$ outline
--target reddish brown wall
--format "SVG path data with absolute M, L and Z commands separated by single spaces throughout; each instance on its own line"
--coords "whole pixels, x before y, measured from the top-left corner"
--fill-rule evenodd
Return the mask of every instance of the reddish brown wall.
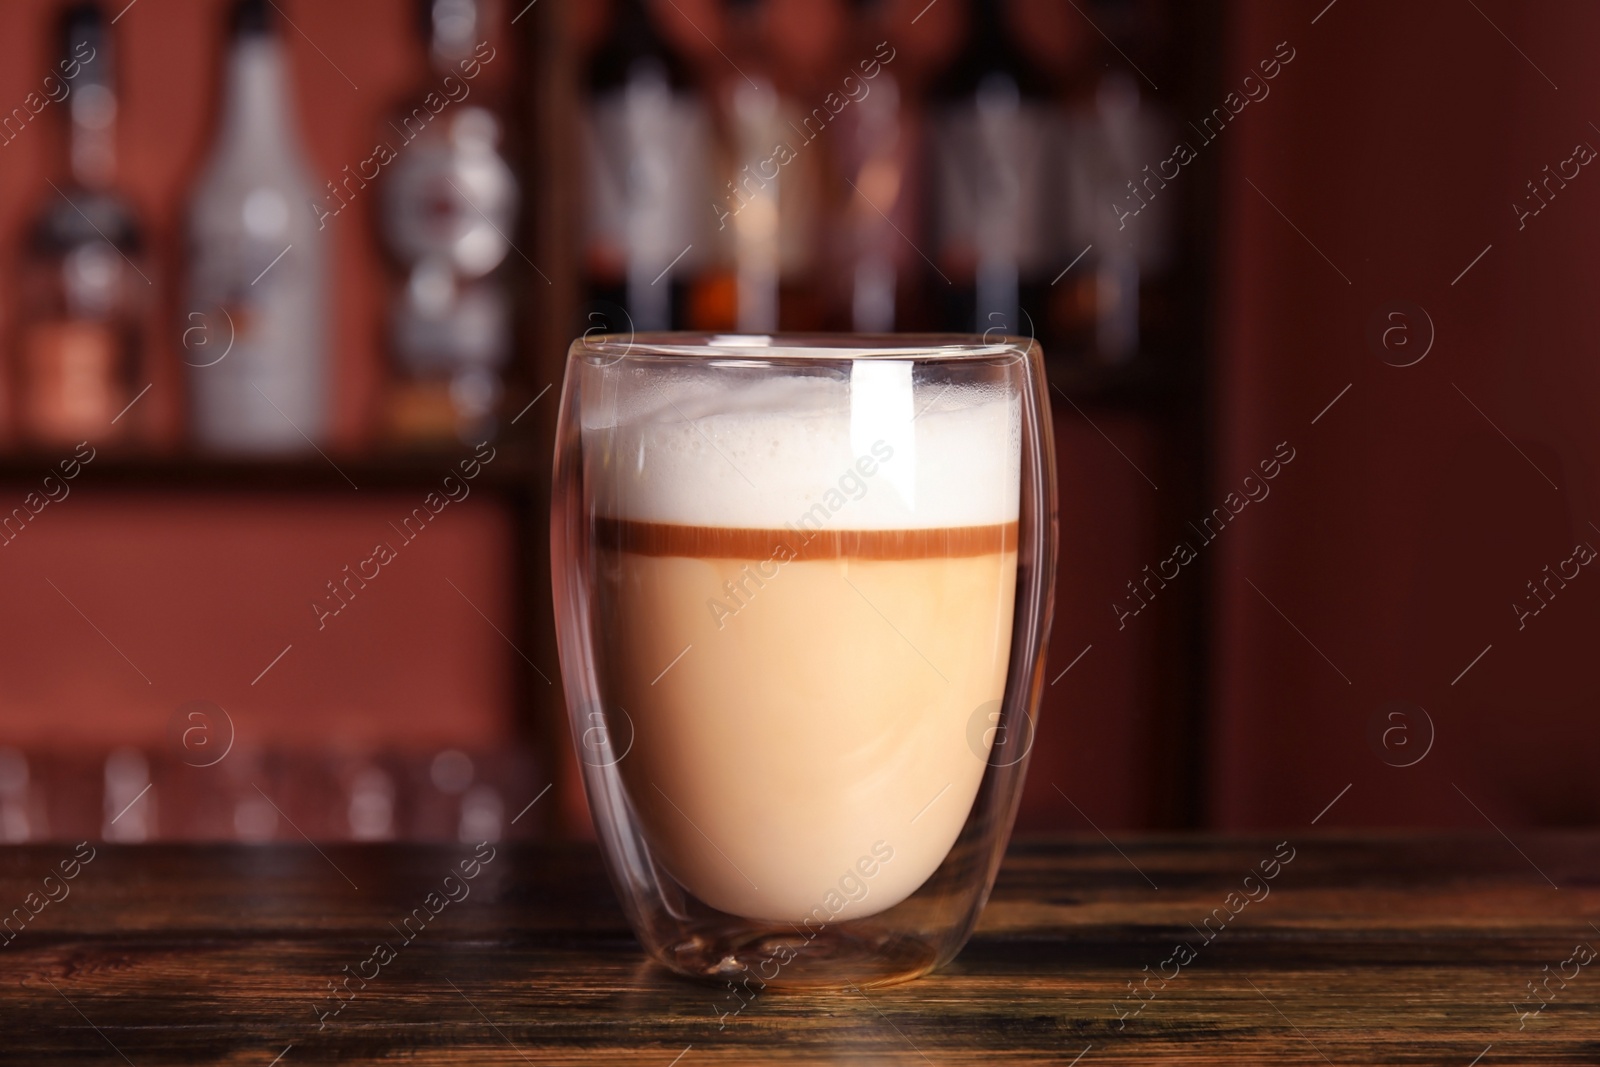
M 421 503 L 422 493 L 377 495 L 360 503 L 241 497 L 119 496 L 96 488 L 91 463 L 65 500 L 48 506 L 0 555 L 0 679 L 0 742 L 37 748 L 98 750 L 118 744 L 163 745 L 169 718 L 180 704 L 205 698 L 226 707 L 249 743 L 312 749 L 345 746 L 493 745 L 511 736 L 506 644 L 474 606 L 507 631 L 511 605 L 504 570 L 510 547 L 507 525 L 496 509 L 473 500 L 450 505 L 409 545 L 388 527 Z M 320 628 L 312 601 L 335 605 L 324 583 L 342 579 L 386 539 L 399 555 Z M 253 686 L 252 682 L 290 644 L 293 648 Z
M 1212 821 L 1227 828 L 1306 823 L 1350 782 L 1354 784 L 1321 825 L 1521 825 L 1593 822 L 1600 814 L 1592 767 L 1600 742 L 1592 648 L 1600 626 L 1600 573 L 1589 567 L 1522 631 L 1511 605 L 1545 566 L 1566 558 L 1580 540 L 1600 546 L 1594 476 L 1600 364 L 1593 358 L 1600 256 L 1600 172 L 1589 166 L 1520 232 L 1511 206 L 1545 164 L 1565 159 L 1578 141 L 1600 147 L 1592 43 L 1600 37 L 1600 8 L 1580 2 L 1395 3 L 1341 0 L 1311 25 L 1325 1 L 1239 3 L 1226 67 L 1239 77 L 1286 39 L 1298 54 L 1265 101 L 1251 106 L 1226 133 L 1218 480 L 1228 486 L 1284 439 L 1298 452 L 1268 500 L 1245 511 L 1219 540 L 1210 770 Z M 1380 362 L 1363 338 L 1370 316 L 1394 299 L 1425 307 L 1438 336 L 1423 362 L 1402 369 Z M 1366 737 L 1370 717 L 1393 698 L 1421 704 L 1437 729 L 1432 752 L 1409 769 L 1386 766 Z M 1349 383 L 1351 390 L 1313 426 L 1311 421 Z
M 1150 666 L 1160 657 L 1156 626 L 1131 626 L 1119 631 L 1109 604 L 1154 556 L 1156 493 L 1129 462 L 1155 470 L 1156 442 L 1147 419 L 1115 412 L 1078 411 L 1058 400 L 1054 411 L 1061 518 L 1060 562 L 1052 643 L 1034 750 L 1018 824 L 1021 831 L 1091 831 L 1089 820 L 1103 827 L 1147 826 L 1159 820 L 1150 780 L 1156 689 Z M 1116 441 L 1114 448 L 1094 426 Z

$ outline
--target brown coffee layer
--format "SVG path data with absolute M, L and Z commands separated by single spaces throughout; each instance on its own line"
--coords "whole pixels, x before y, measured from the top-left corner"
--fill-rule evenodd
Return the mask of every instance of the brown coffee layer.
M 907 530 L 827 530 L 726 528 L 595 518 L 595 537 L 601 548 L 649 556 L 767 560 L 819 560 L 845 558 L 888 561 L 939 558 L 961 558 L 1014 551 L 1018 543 L 1018 523 Z

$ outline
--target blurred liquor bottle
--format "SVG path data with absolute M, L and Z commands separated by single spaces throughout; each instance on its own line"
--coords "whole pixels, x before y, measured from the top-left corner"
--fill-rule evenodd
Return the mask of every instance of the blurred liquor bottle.
M 1058 227 L 1051 215 L 1056 202 L 1050 194 L 1050 144 L 1057 127 L 1047 81 L 1015 39 L 1010 3 L 1000 0 L 974 0 L 968 5 L 964 47 L 930 86 L 931 204 L 934 256 L 942 276 L 929 279 L 929 305 L 939 329 L 1031 335 L 1041 320 Z
M 830 321 L 824 272 L 831 219 L 838 205 L 830 182 L 831 160 L 845 134 L 834 127 L 848 103 L 841 85 L 840 53 L 849 20 L 843 0 L 736 0 L 728 5 L 730 47 L 740 62 L 721 74 L 723 118 L 728 144 L 728 176 L 719 197 L 718 224 L 729 238 L 737 288 L 736 325 L 743 332 L 766 333 L 778 329 L 806 331 L 845 323 Z
M 902 290 L 907 288 L 906 258 L 910 248 L 900 234 L 916 230 L 917 125 L 912 107 L 914 90 L 907 87 L 893 67 L 898 52 L 889 41 L 895 36 L 886 17 L 887 0 L 857 0 L 847 64 L 838 89 L 849 103 L 843 106 L 832 157 L 843 186 L 841 202 L 834 211 L 833 245 L 828 252 L 838 266 L 830 297 L 846 311 L 837 318 L 855 332 L 886 332 L 904 328 Z
M 1050 327 L 1067 354 L 1107 364 L 1124 364 L 1142 352 L 1149 342 L 1147 324 L 1164 294 L 1162 284 L 1172 260 L 1178 193 L 1156 168 L 1171 149 L 1171 122 L 1144 98 L 1136 78 L 1119 66 L 1105 70 L 1087 98 L 1070 107 L 1064 124 L 1062 178 L 1068 210 L 1063 221 L 1063 253 L 1076 262 L 1073 269 L 1053 289 Z
M 682 59 L 665 39 L 646 0 L 615 0 L 606 34 L 593 51 L 586 77 L 587 106 L 582 134 L 586 170 L 587 220 L 584 257 L 587 305 L 583 330 L 622 332 L 670 329 L 705 324 L 691 321 L 691 304 L 716 305 L 728 303 L 717 295 L 727 285 L 710 272 L 717 226 L 712 183 L 713 140 L 710 114 Z
M 144 424 L 137 411 L 118 418 L 134 396 L 142 321 L 155 296 L 141 230 L 128 202 L 116 191 L 116 99 L 114 57 L 109 27 L 98 3 L 83 3 L 68 9 L 63 22 L 64 51 L 45 87 L 68 120 L 65 157 L 30 232 L 21 273 L 23 290 L 17 376 L 18 422 L 26 439 L 38 444 L 66 445 L 88 439 L 98 442 L 137 434 Z
M 16 748 L 0 746 L 0 843 L 13 844 L 43 837 L 49 831 L 38 783 L 33 778 L 27 756 Z
M 109 753 L 104 764 L 102 801 L 103 815 L 101 835 L 106 842 L 137 843 L 150 840 L 158 836 L 158 793 L 151 775 L 151 765 L 145 754 L 134 748 L 121 748 Z
M 295 452 L 326 439 L 330 421 L 329 357 L 326 336 L 330 299 L 326 228 L 338 222 L 313 207 L 327 200 L 315 187 L 294 116 L 287 57 L 269 0 L 236 0 L 227 62 L 221 117 L 214 148 L 193 195 L 189 220 L 191 248 L 182 355 L 189 366 L 194 437 L 204 448 L 259 453 Z
M 421 0 L 422 23 L 430 60 L 430 74 L 403 110 L 392 119 L 374 159 L 357 165 L 369 179 L 383 167 L 382 229 L 397 266 L 391 301 L 389 334 L 395 365 L 385 404 L 385 424 L 391 438 L 408 442 L 483 441 L 492 435 L 513 340 L 512 310 L 506 273 L 519 204 L 518 182 L 500 151 L 502 124 L 479 76 L 498 55 L 479 0 Z

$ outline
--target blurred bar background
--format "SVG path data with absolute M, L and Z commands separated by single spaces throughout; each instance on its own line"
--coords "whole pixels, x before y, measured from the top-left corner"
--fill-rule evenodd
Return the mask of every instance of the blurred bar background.
M 1561 825 L 1597 816 L 1580 763 L 1598 741 L 1580 654 L 1598 601 L 1579 584 L 1528 639 L 1503 604 L 1589 536 L 1590 368 L 1578 358 L 1595 216 L 1580 187 L 1547 207 L 1567 222 L 1520 219 L 1503 204 L 1598 131 L 1555 107 L 1554 82 L 1505 41 L 1513 37 L 1566 85 L 1593 76 L 1561 23 L 1600 17 L 1573 3 L 1546 19 L 1517 8 L 1153 0 L 111 0 L 103 5 L 7 0 L 0 16 L 0 605 L 0 839 L 487 839 L 589 832 L 558 688 L 547 574 L 548 441 L 566 345 L 584 330 L 982 331 L 1037 336 L 1048 356 L 1061 479 L 1063 560 L 1048 688 L 1018 829 L 1033 832 L 1300 824 L 1339 793 L 1327 824 Z M 1415 364 L 1384 333 L 1395 303 L 1439 348 Z

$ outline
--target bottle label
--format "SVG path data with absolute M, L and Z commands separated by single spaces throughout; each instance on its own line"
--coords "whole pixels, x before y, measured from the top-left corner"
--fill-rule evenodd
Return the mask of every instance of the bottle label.
M 279 245 L 236 234 L 218 234 L 196 245 L 189 301 L 191 315 L 198 313 L 207 333 L 205 348 L 187 355 L 194 398 L 194 416 L 201 441 L 207 445 L 253 449 L 296 449 L 325 436 L 328 411 L 326 370 L 323 353 L 324 301 L 320 247 L 304 233 Z
M 952 108 L 937 121 L 934 137 L 937 165 L 936 202 L 940 256 L 953 263 L 1004 262 L 1027 277 L 1047 267 L 1052 249 L 1049 201 L 1047 155 L 1056 132 L 1047 111 L 1029 102 L 1002 100 Z
M 690 273 L 704 261 L 710 248 L 718 206 L 707 161 L 712 158 L 709 116 L 696 100 L 671 93 L 666 87 L 645 84 L 602 96 L 588 110 L 584 144 L 588 158 L 588 236 L 591 259 L 655 275 L 671 264 L 676 272 Z
M 23 398 L 33 434 L 41 440 L 65 442 L 104 437 L 115 430 L 110 421 L 118 414 L 125 388 L 118 378 L 118 337 L 110 324 L 91 321 L 58 320 L 36 323 L 27 328 L 22 349 L 27 381 Z
M 510 252 L 510 235 L 516 222 L 517 196 L 515 177 L 493 146 L 493 118 L 481 109 L 467 108 L 453 118 L 450 136 L 440 136 L 431 131 L 402 147 L 385 190 L 384 222 L 390 244 L 403 260 L 413 263 L 428 258 L 444 259 L 462 278 L 479 278 L 497 268 Z

